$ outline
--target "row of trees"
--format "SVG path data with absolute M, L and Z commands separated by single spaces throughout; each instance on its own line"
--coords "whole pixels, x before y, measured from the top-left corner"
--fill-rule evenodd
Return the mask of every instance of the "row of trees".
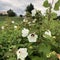
M 0 12 L 0 16 L 8 16 L 12 17 L 16 16 L 16 14 L 13 10 L 9 9 L 6 14 L 4 13 L 5 14 L 1 13 Z
M 7 14 L 4 14 L 0 13 L 0 16 L 8 16 L 13 17 L 18 15 L 11 9 L 10 8 L 7 12 Z M 30 14 L 31 12 L 34 8 L 35 7 L 31 4 L 26 7 L 26 12 L 27 10 Z M 20 15 L 21 17 L 23 16 L 21 15 Z

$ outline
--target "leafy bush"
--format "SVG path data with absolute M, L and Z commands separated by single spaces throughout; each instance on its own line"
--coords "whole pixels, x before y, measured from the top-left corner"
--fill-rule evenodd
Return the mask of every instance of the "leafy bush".
M 51 8 L 48 9 L 50 9 L 49 13 L 48 10 L 45 16 L 42 15 L 41 12 L 36 10 L 36 11 L 34 10 L 32 11 L 34 16 L 30 16 L 33 15 L 28 12 L 26 14 L 25 18 L 23 20 L 18 18 L 16 19 L 15 17 L 14 19 L 11 17 L 6 17 L 5 22 L 4 20 L 4 24 L 1 24 L 0 29 L 0 60 L 20 60 L 18 59 L 25 60 L 56 60 L 60 59 L 60 21 L 58 20 L 53 20 L 57 15 L 55 13 L 51 13 Z M 49 3 L 48 6 L 46 4 L 49 2 L 46 0 L 44 4 L 47 8 L 49 6 Z
M 4 25 L 4 29 L 0 29 L 0 60 L 16 60 L 17 59 L 16 55 L 16 51 L 20 48 L 27 48 L 28 50 L 28 57 L 27 55 L 26 60 L 52 60 L 50 59 L 54 60 L 58 60 L 57 56 L 55 55 L 59 53 L 60 53 L 60 39 L 59 41 L 60 37 L 60 21 L 56 21 L 52 19 L 54 18 L 52 16 L 50 21 L 48 21 L 48 17 L 47 16 L 43 16 L 38 14 L 35 16 L 40 16 L 39 18 L 35 17 L 36 21 L 33 23 L 34 20 L 30 15 L 29 20 L 27 16 L 26 19 L 27 20 L 28 19 L 28 21 L 27 22 L 21 21 L 20 22 L 20 23 L 14 21 L 14 22 L 13 24 L 11 18 L 7 17 Z M 38 38 L 36 42 L 29 42 L 27 38 L 28 37 L 22 37 L 22 32 L 23 28 L 25 28 L 29 29 L 30 32 L 28 33 L 34 33 L 35 32 L 38 36 Z M 45 31 L 49 30 L 51 31 L 51 36 L 52 34 L 51 38 L 50 36 L 43 37 L 43 36 L 45 32 Z M 40 18 L 41 16 L 41 19 L 42 17 L 41 21 L 40 20 Z M 16 26 L 18 27 L 13 27 Z M 41 22 L 40 24 L 39 22 Z M 33 20 L 30 20 L 31 19 Z

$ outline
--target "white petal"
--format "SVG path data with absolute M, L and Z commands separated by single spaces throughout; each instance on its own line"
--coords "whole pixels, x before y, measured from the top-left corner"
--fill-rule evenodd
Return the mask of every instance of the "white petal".
M 11 22 L 14 23 L 14 21 Z
M 15 30 L 17 27 L 18 26 L 14 26 Z
M 17 55 L 17 59 L 21 59 L 22 60 L 26 58 L 28 54 L 27 49 L 28 48 L 21 48 L 16 52 Z
M 25 37 L 29 34 L 29 30 L 25 28 L 22 30 L 22 37 Z
M 2 26 L 1 28 L 3 31 L 4 27 L 4 26 Z
M 36 12 L 35 8 L 33 11 L 32 9 L 32 16 L 35 16 Z
M 45 37 L 47 36 L 44 35 L 47 35 L 51 37 L 52 35 L 51 36 L 51 32 L 52 31 L 48 30 L 44 32 L 46 33 L 42 36 Z
M 36 34 L 33 38 L 30 33 L 28 37 L 27 37 L 29 42 L 36 42 L 38 37 Z

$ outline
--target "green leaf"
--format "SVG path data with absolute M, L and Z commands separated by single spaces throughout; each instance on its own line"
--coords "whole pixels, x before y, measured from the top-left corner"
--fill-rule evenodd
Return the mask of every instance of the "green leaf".
M 43 43 L 41 45 L 40 43 L 39 52 L 43 52 L 44 54 L 48 54 L 49 53 L 51 48 L 50 45 L 47 45 Z
M 60 2 L 60 0 L 59 0 L 55 3 L 54 10 L 58 11 L 56 10 L 59 10 Z
M 38 57 L 33 57 L 32 60 L 40 60 L 40 58 Z
M 39 57 L 37 56 L 32 56 L 32 58 L 30 59 L 35 60 L 46 60 L 48 59 L 44 56 Z
M 16 58 L 14 57 L 12 57 L 7 60 L 16 60 Z
M 57 15 L 54 11 L 53 13 L 52 11 L 51 16 L 52 19 L 57 17 Z
M 51 5 L 47 2 L 49 1 L 47 0 L 45 2 L 44 0 L 43 6 L 47 8 L 48 7 Z

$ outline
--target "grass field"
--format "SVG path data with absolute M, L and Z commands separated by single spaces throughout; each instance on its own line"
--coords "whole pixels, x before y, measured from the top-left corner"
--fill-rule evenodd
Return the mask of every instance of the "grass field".
M 7 20 L 10 19 L 11 21 L 15 21 L 19 23 L 20 23 L 20 20 L 21 22 L 23 18 L 19 17 L 11 17 L 3 16 L 5 17 L 1 16 L 0 17 L 0 26 L 4 25 Z

